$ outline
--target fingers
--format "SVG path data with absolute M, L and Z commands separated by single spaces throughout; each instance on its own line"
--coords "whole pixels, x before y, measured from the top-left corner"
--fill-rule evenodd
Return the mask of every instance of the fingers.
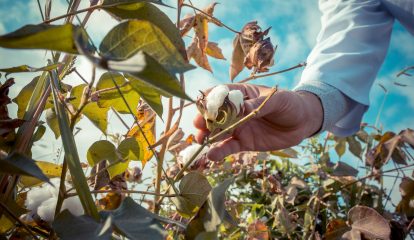
M 239 141 L 233 138 L 229 138 L 215 145 L 212 146 L 207 154 L 207 158 L 212 161 L 220 161 L 230 154 L 236 153 L 241 151 L 241 146 Z
M 193 121 L 193 125 L 198 129 L 203 130 L 207 129 L 205 120 L 201 114 L 200 113 L 196 113 L 198 114 L 194 117 Z

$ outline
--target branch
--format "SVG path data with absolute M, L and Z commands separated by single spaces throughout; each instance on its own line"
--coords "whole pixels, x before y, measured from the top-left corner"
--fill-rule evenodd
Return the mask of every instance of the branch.
M 89 11 L 92 11 L 101 7 L 101 5 L 93 5 L 95 6 L 90 6 L 90 7 L 75 11 L 53 18 L 43 21 L 43 23 L 50 23 L 67 17 L 75 15 L 81 13 Z
M 412 75 L 407 73 L 408 71 L 413 70 L 414 70 L 414 66 L 409 66 L 411 67 L 407 67 L 402 70 L 399 72 L 398 72 L 396 76 L 399 77 L 402 75 L 412 76 Z
M 177 194 L 163 194 L 152 192 L 147 191 L 129 190 L 114 190 L 108 189 L 110 190 L 95 190 L 91 191 L 91 194 L 96 194 L 107 193 L 116 192 L 130 194 L 139 194 L 156 195 L 166 197 L 177 197 L 181 195 Z M 66 196 L 69 197 L 75 196 L 78 194 L 76 193 L 70 193 Z
M 212 20 L 212 22 L 218 25 L 218 26 L 222 26 L 233 32 L 233 33 L 240 34 L 240 32 L 235 30 L 230 27 L 226 25 L 218 19 L 208 14 L 202 10 L 192 5 L 191 5 L 184 3 L 183 2 L 182 6 L 189 7 L 201 13 Z
M 13 212 L 2 202 L 0 202 L 0 204 L 1 208 L 9 214 L 14 220 L 18 222 L 27 230 L 29 234 L 33 236 L 34 239 L 39 239 L 31 230 L 24 222 L 19 219 L 19 217 L 15 216 Z
M 253 75 L 238 82 L 239 83 L 244 83 L 249 81 L 252 80 L 265 77 L 271 76 L 286 72 L 290 71 L 294 69 L 306 66 L 306 62 L 302 62 L 292 67 L 279 71 L 265 74 L 259 75 Z

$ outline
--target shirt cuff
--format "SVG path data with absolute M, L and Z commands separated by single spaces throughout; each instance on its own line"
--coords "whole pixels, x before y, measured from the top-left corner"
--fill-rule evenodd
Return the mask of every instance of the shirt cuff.
M 323 121 L 321 129 L 318 133 L 322 132 L 326 130 L 331 132 L 335 127 L 336 123 L 346 114 L 352 101 L 343 94 L 336 88 L 325 83 L 317 81 L 308 81 L 304 84 L 302 84 L 294 88 L 294 91 L 305 91 L 310 92 L 318 96 L 321 102 L 323 110 Z

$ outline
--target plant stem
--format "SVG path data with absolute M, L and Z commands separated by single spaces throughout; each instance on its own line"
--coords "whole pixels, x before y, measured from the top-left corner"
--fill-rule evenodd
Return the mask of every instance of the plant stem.
M 178 194 L 164 194 L 152 192 L 147 191 L 129 190 L 114 190 L 108 189 L 110 190 L 94 190 L 90 192 L 93 194 L 107 193 L 116 192 L 128 194 L 143 194 L 152 195 L 156 195 L 164 197 L 174 197 L 181 196 Z M 78 194 L 76 193 L 68 193 L 67 196 L 68 197 L 76 196 Z
M 290 71 L 294 69 L 306 66 L 306 62 L 302 62 L 292 67 L 279 71 L 265 74 L 259 75 L 253 75 L 242 80 L 237 83 L 243 83 L 260 78 L 271 76 L 286 72 Z
M 212 22 L 217 24 L 218 26 L 222 26 L 226 28 L 232 32 L 238 34 L 240 34 L 240 32 L 235 30 L 232 28 L 226 25 L 218 19 L 213 16 L 212 16 L 208 14 L 202 10 L 192 5 L 191 5 L 184 3 L 183 2 L 182 6 L 188 7 L 193 9 L 201 13 L 212 20 Z
M 33 236 L 34 239 L 39 239 L 31 230 L 24 222 L 19 219 L 19 217 L 15 216 L 13 212 L 9 209 L 8 208 L 4 203 L 0 201 L 0 205 L 2 209 L 8 213 L 12 218 L 20 224 L 27 230 L 29 234 Z

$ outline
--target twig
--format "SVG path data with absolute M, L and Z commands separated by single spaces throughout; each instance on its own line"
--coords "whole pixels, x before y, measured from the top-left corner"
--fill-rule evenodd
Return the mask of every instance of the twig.
M 20 224 L 27 230 L 29 234 L 33 236 L 34 239 L 39 239 L 31 230 L 27 225 L 16 216 L 14 214 L 3 202 L 0 202 L 0 205 L 3 209 L 5 211 L 16 221 Z
M 117 111 L 111 107 L 112 110 L 124 126 L 125 128 L 129 130 L 130 128 L 127 124 L 121 117 Z
M 95 5 L 87 8 L 82 9 L 75 11 L 70 12 L 66 14 L 53 18 L 43 21 L 43 23 L 50 23 L 67 17 L 75 15 L 81 13 L 97 9 L 101 7 L 101 5 Z
M 96 194 L 107 193 L 116 192 L 130 194 L 142 194 L 153 195 L 157 195 L 165 197 L 174 197 L 181 196 L 178 194 L 164 194 L 152 192 L 147 191 L 129 190 L 113 190 L 109 189 L 111 190 L 95 190 L 91 191 L 91 194 Z M 68 197 L 76 196 L 78 194 L 76 193 L 68 193 L 67 196 Z
M 406 75 L 411 76 L 411 74 L 407 74 L 408 71 L 413 70 L 414 70 L 414 66 L 409 66 L 411 67 L 407 67 L 402 70 L 399 72 L 398 72 L 396 76 L 399 77 L 402 75 Z
M 44 21 L 45 19 L 42 9 L 41 5 L 39 0 L 37 0 L 37 4 L 39 9 L 39 11 L 41 15 L 42 20 Z
M 184 3 L 181 5 L 184 6 L 189 7 L 201 13 L 209 18 L 213 20 L 213 22 L 220 26 L 222 26 L 233 32 L 233 33 L 240 34 L 240 32 L 235 30 L 230 27 L 226 25 L 218 19 L 213 16 L 212 16 L 208 14 L 202 10 L 194 6 Z
M 349 183 L 342 186 L 339 190 L 345 189 L 345 188 L 354 184 L 375 176 L 382 175 L 380 174 L 396 171 L 398 171 L 402 169 L 414 166 L 414 163 L 412 164 L 401 167 L 396 168 L 388 170 L 375 174 L 369 174 L 354 181 Z
M 306 66 L 306 62 L 302 62 L 292 67 L 279 71 L 265 74 L 259 75 L 254 75 L 246 78 L 238 82 L 239 83 L 243 83 L 260 78 L 271 76 L 286 72 L 290 71 L 294 69 Z

